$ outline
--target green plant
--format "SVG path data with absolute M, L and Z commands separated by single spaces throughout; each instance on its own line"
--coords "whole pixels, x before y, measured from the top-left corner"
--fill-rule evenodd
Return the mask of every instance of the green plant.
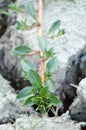
M 42 13 L 43 1 L 41 0 L 39 0 L 38 19 L 37 17 L 37 13 L 32 3 L 31 2 L 27 5 L 29 6 L 24 6 L 23 11 L 17 6 L 10 5 L 10 7 L 11 9 L 29 14 L 34 20 L 35 22 L 30 26 L 27 25 L 26 20 L 22 22 L 21 21 L 17 22 L 17 29 L 24 30 L 29 30 L 33 28 L 34 27 L 38 27 L 38 42 L 40 50 L 34 50 L 26 46 L 19 46 L 15 48 L 14 52 L 15 54 L 20 56 L 21 58 L 21 66 L 23 71 L 23 75 L 25 79 L 30 81 L 31 85 L 32 86 L 28 86 L 21 90 L 18 95 L 17 98 L 20 99 L 24 98 L 25 102 L 24 103 L 25 106 L 30 106 L 35 104 L 37 107 L 36 111 L 37 110 L 39 110 L 41 114 L 43 114 L 47 112 L 48 110 L 52 105 L 57 106 L 60 102 L 57 97 L 53 94 L 55 91 L 55 84 L 52 78 L 52 75 L 57 66 L 58 61 L 54 51 L 54 47 L 50 48 L 48 46 L 48 42 L 46 38 L 47 37 L 51 38 L 55 38 L 64 34 L 65 32 L 65 30 L 64 29 L 60 29 L 61 21 L 59 20 L 55 21 L 51 26 L 48 32 L 45 37 L 43 36 L 42 31 Z M 28 56 L 35 56 L 33 55 L 38 55 L 40 59 L 41 67 L 41 77 L 40 75 L 36 70 L 35 66 L 29 61 L 27 59 Z

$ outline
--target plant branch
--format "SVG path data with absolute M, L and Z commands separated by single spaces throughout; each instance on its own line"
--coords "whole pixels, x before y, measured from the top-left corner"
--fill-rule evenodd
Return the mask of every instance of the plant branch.
M 33 56 L 37 54 L 40 54 L 40 51 L 35 51 L 32 53 L 26 55 L 29 56 Z
M 42 18 L 43 4 L 43 0 L 38 0 L 39 2 L 38 15 L 38 26 L 39 24 L 38 29 L 38 37 L 41 37 L 42 35 Z M 42 84 L 44 84 L 45 77 L 44 74 L 45 69 L 44 60 L 41 60 L 41 74 Z M 43 53 L 41 49 L 40 52 L 40 56 L 43 57 Z

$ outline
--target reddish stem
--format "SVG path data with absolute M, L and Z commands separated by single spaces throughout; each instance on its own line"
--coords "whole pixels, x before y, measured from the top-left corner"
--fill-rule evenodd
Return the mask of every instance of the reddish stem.
M 39 24 L 38 29 L 38 37 L 41 37 L 42 35 L 42 18 L 43 4 L 43 0 L 38 0 L 39 2 L 38 15 L 38 26 Z M 44 75 L 45 69 L 44 60 L 42 58 L 41 63 L 41 74 L 42 84 L 44 85 L 45 76 Z M 43 57 L 43 53 L 41 49 L 40 52 L 40 56 Z
M 40 54 L 40 51 L 35 51 L 32 53 L 26 55 L 31 56 L 33 56 L 37 54 Z

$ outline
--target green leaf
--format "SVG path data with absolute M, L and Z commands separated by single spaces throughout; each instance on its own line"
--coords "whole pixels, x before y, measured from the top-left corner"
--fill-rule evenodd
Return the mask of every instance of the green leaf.
M 24 80 L 28 80 L 28 76 L 29 76 L 28 72 L 22 71 L 22 77 L 24 77 Z
M 55 84 L 53 80 L 50 79 L 46 81 L 46 86 L 48 86 L 50 92 L 54 93 L 56 89 Z
M 0 14 L 6 15 L 7 16 L 11 16 L 11 14 L 3 9 L 0 8 Z
M 61 24 L 61 20 L 58 20 L 54 22 L 51 26 L 49 30 L 48 34 L 53 33 L 59 28 Z
M 40 77 L 38 73 L 36 71 L 32 70 L 30 70 L 29 73 L 29 80 L 33 86 L 37 86 L 35 87 L 40 88 L 42 86 L 42 82 Z
M 54 48 L 52 46 L 49 50 L 45 51 L 45 54 L 47 59 L 51 57 L 55 54 L 54 52 Z
M 28 24 L 27 26 L 26 21 L 17 21 L 16 25 L 16 29 L 21 30 L 26 30 L 28 28 Z
M 37 24 L 35 23 L 30 24 L 32 25 L 27 25 L 26 19 L 25 21 L 17 21 L 16 26 L 17 29 L 20 30 L 30 30 L 37 26 Z
M 19 6 L 16 2 L 14 3 L 9 4 L 9 6 L 8 7 L 12 10 L 16 12 L 21 12 L 25 11 L 25 6 L 23 5 Z
M 44 75 L 45 75 L 46 79 L 46 80 L 50 79 L 51 75 L 52 76 L 51 72 L 47 72 L 47 70 Z
M 48 95 L 48 87 L 43 87 L 40 92 L 40 96 L 44 98 L 46 98 Z
M 35 20 L 36 18 L 36 12 L 34 7 L 32 3 L 33 2 L 29 2 L 29 4 L 27 6 L 27 10 L 31 17 L 32 16 Z
M 14 54 L 23 56 L 33 51 L 32 50 L 32 49 L 28 47 L 24 46 L 19 46 L 15 48 L 14 53 Z
M 56 106 L 60 104 L 61 102 L 60 101 L 55 95 L 51 94 L 50 93 L 49 97 L 48 97 L 51 104 L 52 105 Z
M 61 36 L 65 34 L 65 30 L 63 29 L 61 29 L 61 31 L 60 29 L 57 35 L 57 36 Z
M 32 100 L 32 101 L 35 105 L 39 105 L 41 101 L 40 97 L 34 97 Z
M 18 11 L 18 5 L 15 3 L 11 3 L 11 5 L 10 3 L 8 7 L 12 10 L 17 11 Z
M 44 38 L 43 36 L 39 38 L 39 46 L 42 50 L 44 53 L 47 49 L 48 41 L 47 41 L 45 37 Z
M 35 70 L 35 69 L 32 63 L 27 60 L 23 59 L 21 61 L 21 65 L 22 69 L 26 72 L 29 72 L 30 69 Z
M 49 100 L 50 99 L 46 100 L 45 105 L 46 109 L 51 107 L 51 102 L 50 104 Z
M 31 106 L 35 104 L 32 102 L 32 101 L 35 96 L 31 96 L 25 100 L 24 105 L 24 106 L 28 106 L 26 105 Z
M 47 73 L 51 72 L 51 73 L 56 69 L 58 60 L 57 61 L 57 57 L 53 57 L 47 62 L 46 67 L 46 71 Z
M 22 89 L 17 96 L 18 99 L 24 98 L 28 96 L 31 96 L 32 94 L 32 88 L 30 87 L 26 87 Z
M 37 111 L 38 109 L 42 115 L 43 114 L 46 113 L 46 109 L 44 105 L 40 105 L 37 107 Z

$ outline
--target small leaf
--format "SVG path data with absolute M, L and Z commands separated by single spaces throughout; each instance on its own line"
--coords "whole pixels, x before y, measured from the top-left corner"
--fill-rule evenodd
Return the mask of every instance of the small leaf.
M 57 106 L 58 105 L 61 103 L 60 101 L 55 95 L 51 94 L 50 94 L 48 98 L 49 98 L 51 105 Z
M 50 79 L 51 75 L 52 76 L 51 72 L 47 72 L 47 71 L 44 73 L 46 80 Z
M 46 86 L 48 86 L 50 92 L 54 93 L 56 89 L 55 84 L 53 80 L 49 79 L 50 80 L 46 81 Z
M 24 80 L 28 80 L 28 76 L 29 76 L 28 72 L 22 71 L 22 77 L 24 77 Z
M 6 15 L 7 16 L 11 16 L 11 14 L 3 9 L 0 8 L 0 14 Z
M 45 52 L 47 48 L 48 42 L 45 37 L 44 38 L 43 36 L 39 38 L 39 47 L 43 50 L 41 51 Z
M 32 49 L 28 47 L 24 46 L 19 46 L 15 48 L 14 53 L 17 55 L 21 55 L 22 56 L 27 54 L 33 51 L 32 50 Z
M 57 57 L 53 57 L 47 62 L 46 67 L 46 71 L 47 73 L 51 72 L 51 73 L 56 69 L 58 60 L 57 61 Z
M 26 87 L 22 89 L 17 96 L 18 100 L 19 99 L 23 98 L 32 94 L 32 88 L 30 87 Z
M 11 3 L 11 5 L 10 3 L 8 7 L 12 10 L 17 11 L 18 5 L 15 3 Z
M 12 10 L 16 12 L 21 12 L 25 11 L 25 6 L 23 5 L 20 6 L 16 3 L 11 3 L 11 5 L 10 3 L 8 7 Z
M 35 96 L 31 96 L 25 100 L 24 105 L 24 106 L 28 106 L 26 105 L 31 106 L 35 104 L 32 102 L 32 101 Z
M 60 26 L 61 24 L 61 20 L 58 20 L 54 22 L 51 26 L 49 30 L 48 34 L 55 32 Z
M 26 21 L 17 21 L 16 25 L 16 29 L 21 30 L 26 30 L 28 28 L 28 24 L 27 26 Z
M 32 63 L 27 60 L 23 59 L 21 61 L 21 65 L 22 69 L 26 72 L 29 72 L 30 69 L 36 70 L 35 69 Z
M 33 2 L 29 2 L 29 4 L 27 6 L 28 13 L 35 19 L 36 19 L 36 12 L 34 7 L 32 3 Z
M 48 95 L 48 87 L 43 87 L 40 92 L 40 96 L 44 98 L 46 98 Z
M 37 107 L 37 111 L 38 109 L 42 115 L 43 114 L 46 113 L 46 109 L 44 105 L 40 105 Z
M 33 86 L 37 86 L 35 87 L 40 88 L 42 86 L 42 82 L 40 77 L 38 73 L 36 71 L 32 70 L 30 70 L 29 73 L 29 80 Z
M 50 100 L 46 101 L 45 105 L 46 109 L 51 107 L 51 103 L 48 101 Z
M 65 30 L 63 29 L 61 29 L 61 31 L 60 29 L 57 35 L 57 36 L 61 36 L 65 34 Z
M 41 101 L 40 97 L 34 97 L 32 100 L 32 101 L 35 105 L 39 105 Z
M 35 23 L 30 24 L 32 25 L 27 25 L 26 20 L 24 21 L 17 21 L 16 26 L 17 29 L 20 30 L 30 30 L 37 26 L 37 24 Z
M 48 59 L 54 55 L 55 53 L 54 52 L 54 48 L 53 47 L 49 49 L 50 50 L 45 51 L 46 58 Z

